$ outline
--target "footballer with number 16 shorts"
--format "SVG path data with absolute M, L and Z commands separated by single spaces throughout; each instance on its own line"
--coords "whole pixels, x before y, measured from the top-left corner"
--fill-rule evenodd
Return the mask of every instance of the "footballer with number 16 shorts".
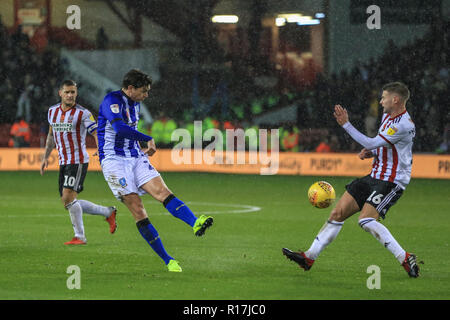
M 370 158 L 374 157 L 371 173 L 364 177 L 354 180 L 346 186 L 346 190 L 331 213 L 328 220 L 319 232 L 309 249 L 305 252 L 295 252 L 286 248 L 282 249 L 283 254 L 289 259 L 295 262 L 306 271 L 310 269 L 322 250 L 336 238 L 343 225 L 345 220 L 359 211 L 359 227 L 372 234 L 384 247 L 390 251 L 403 267 L 410 277 L 419 277 L 419 269 L 415 255 L 404 250 L 384 225 L 378 222 L 380 217 L 384 219 L 389 209 L 401 196 L 410 181 L 411 173 L 413 139 L 415 135 L 415 126 L 406 109 L 406 103 L 410 96 L 410 92 L 406 85 L 400 82 L 384 84 L 380 103 L 383 107 L 383 116 L 377 137 L 371 138 L 367 137 L 354 128 L 349 121 L 347 110 L 339 105 L 335 105 L 334 114 L 336 120 L 354 140 L 364 147 L 358 155 L 360 159 Z

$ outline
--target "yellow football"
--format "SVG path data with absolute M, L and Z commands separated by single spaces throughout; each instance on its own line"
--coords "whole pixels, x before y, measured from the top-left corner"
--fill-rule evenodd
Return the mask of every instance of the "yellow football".
M 308 191 L 308 199 L 312 205 L 318 208 L 326 208 L 330 206 L 334 202 L 335 198 L 335 191 L 332 185 L 325 181 L 318 181 L 311 185 Z

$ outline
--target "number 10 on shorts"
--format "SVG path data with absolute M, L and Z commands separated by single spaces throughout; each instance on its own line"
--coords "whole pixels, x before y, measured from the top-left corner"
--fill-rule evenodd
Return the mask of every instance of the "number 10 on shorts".
M 73 187 L 75 184 L 75 177 L 66 175 L 64 177 L 64 186 L 68 186 Z

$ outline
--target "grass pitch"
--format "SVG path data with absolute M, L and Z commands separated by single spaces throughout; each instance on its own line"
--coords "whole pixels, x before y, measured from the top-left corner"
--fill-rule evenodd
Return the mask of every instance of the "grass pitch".
M 72 238 L 73 233 L 69 215 L 60 203 L 57 182 L 57 172 L 48 172 L 42 177 L 36 172 L 0 172 L 0 299 L 62 299 L 245 300 L 356 299 L 450 299 L 450 218 L 449 214 L 450 181 L 414 179 L 398 203 L 391 208 L 384 223 L 402 246 L 425 262 L 421 267 L 421 277 L 411 280 L 392 255 L 377 241 L 357 225 L 357 215 L 347 220 L 336 240 L 324 250 L 312 269 L 307 273 L 282 255 L 281 247 L 306 250 L 327 218 L 330 210 L 313 208 L 307 201 L 307 189 L 316 180 L 326 180 L 334 186 L 338 197 L 342 195 L 345 186 L 352 178 L 230 175 L 195 173 L 162 173 L 169 188 L 197 214 L 206 213 L 214 215 L 214 226 L 201 238 L 195 237 L 191 228 L 166 212 L 163 206 L 148 196 L 143 197 L 151 222 L 155 225 L 168 252 L 179 261 L 183 269 L 183 273 L 171 273 L 139 234 L 133 219 L 125 206 L 114 198 L 100 172 L 89 172 L 85 182 L 85 189 L 78 197 L 104 205 L 116 205 L 118 209 L 118 231 L 113 235 L 109 234 L 108 225 L 101 216 L 83 215 L 88 245 L 70 247 L 62 244 Z M 381 268 L 381 288 L 369 290 L 366 284 L 371 274 L 366 271 L 372 264 Z M 68 289 L 67 280 L 71 275 L 66 270 L 71 264 L 80 267 L 81 289 Z

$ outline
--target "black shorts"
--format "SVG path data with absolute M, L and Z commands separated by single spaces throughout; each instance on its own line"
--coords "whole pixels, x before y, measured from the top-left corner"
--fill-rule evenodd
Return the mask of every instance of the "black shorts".
M 361 211 L 365 203 L 368 203 L 375 207 L 380 216 L 384 219 L 386 214 L 390 207 L 396 203 L 403 193 L 403 189 L 398 185 L 394 183 L 373 178 L 369 174 L 367 176 L 357 179 L 346 185 L 346 189 L 353 197 L 356 201 Z
M 88 168 L 88 163 L 81 164 L 77 164 L 61 165 L 59 172 L 59 187 L 60 197 L 62 194 L 63 188 L 71 189 L 78 193 L 80 193 L 83 189 L 83 185 L 84 181 Z

